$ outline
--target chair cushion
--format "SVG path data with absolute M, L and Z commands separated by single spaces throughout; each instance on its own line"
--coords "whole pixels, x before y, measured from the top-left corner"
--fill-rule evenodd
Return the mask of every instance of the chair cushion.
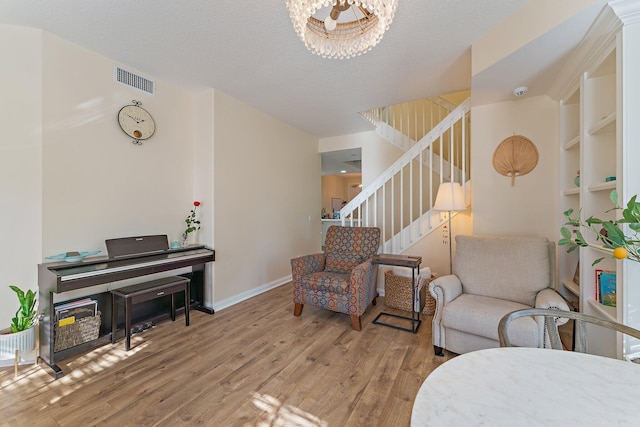
M 442 318 L 442 323 L 446 327 L 499 341 L 498 332 L 498 325 L 501 318 L 512 311 L 532 307 L 509 301 L 476 295 L 462 294 L 444 307 Z M 509 329 L 509 336 L 515 345 L 538 347 L 539 339 L 539 326 L 531 317 L 523 317 L 519 323 L 513 322 Z
M 460 236 L 456 237 L 456 254 L 454 272 L 459 278 L 463 287 L 463 293 L 478 295 L 507 300 L 520 303 L 532 307 L 535 303 L 535 297 L 539 291 L 551 285 L 551 278 L 549 250 L 549 243 L 547 239 L 538 237 L 504 237 L 482 236 Z
M 319 291 L 325 293 L 333 293 L 340 294 L 347 293 L 349 284 L 350 276 L 349 274 L 332 273 L 324 272 L 318 272 L 316 273 L 308 274 L 301 279 L 301 283 L 304 288 L 311 290 Z
M 325 272 L 330 272 L 344 274 L 350 274 L 353 268 L 363 262 L 362 256 L 354 253 L 332 252 L 326 255 Z

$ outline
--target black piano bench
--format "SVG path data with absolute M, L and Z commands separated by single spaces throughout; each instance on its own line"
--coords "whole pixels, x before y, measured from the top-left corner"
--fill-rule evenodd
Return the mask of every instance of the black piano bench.
M 190 279 L 180 276 L 173 276 L 141 283 L 117 289 L 111 290 L 112 300 L 112 327 L 111 340 L 112 344 L 116 343 L 118 308 L 117 301 L 124 302 L 125 312 L 125 350 L 130 351 L 131 331 L 131 323 L 132 305 L 158 298 L 170 294 L 171 296 L 171 319 L 175 322 L 175 292 L 185 292 L 185 320 L 186 326 L 189 326 Z

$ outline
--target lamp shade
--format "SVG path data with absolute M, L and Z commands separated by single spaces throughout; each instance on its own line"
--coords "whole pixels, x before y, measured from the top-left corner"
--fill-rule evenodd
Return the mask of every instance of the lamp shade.
M 461 211 L 466 210 L 464 191 L 460 183 L 452 182 L 444 182 L 440 184 L 433 209 L 441 211 Z

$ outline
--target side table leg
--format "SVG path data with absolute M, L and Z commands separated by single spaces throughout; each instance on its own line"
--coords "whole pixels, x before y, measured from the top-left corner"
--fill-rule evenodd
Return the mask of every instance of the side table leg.
M 172 321 L 175 321 L 175 309 L 176 311 L 175 304 L 175 293 L 171 293 L 171 317 Z

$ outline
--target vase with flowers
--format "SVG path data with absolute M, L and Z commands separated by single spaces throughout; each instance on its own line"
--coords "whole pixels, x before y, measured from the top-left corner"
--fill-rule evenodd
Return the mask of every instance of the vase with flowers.
M 640 263 L 640 238 L 638 234 L 640 230 L 640 202 L 636 201 L 636 196 L 632 197 L 624 208 L 619 205 L 617 191 L 613 190 L 610 194 L 610 199 L 614 207 L 606 212 L 617 210 L 622 210 L 622 218 L 618 220 L 605 220 L 592 216 L 583 221 L 579 213 L 577 217 L 573 217 L 573 209 L 565 210 L 564 215 L 568 221 L 560 230 L 563 238 L 559 240 L 558 245 L 570 245 L 566 252 L 572 252 L 578 247 L 584 247 L 588 246 L 601 247 L 612 251 L 612 256 L 617 259 L 629 259 Z M 589 243 L 582 233 L 581 229 L 586 229 L 594 234 L 596 242 L 601 242 L 597 245 Z M 625 223 L 630 230 L 629 234 L 625 234 L 622 229 Z M 599 263 L 604 257 L 595 260 L 592 265 Z
M 200 222 L 197 218 L 197 208 L 202 204 L 198 201 L 193 201 L 193 207 L 190 211 L 189 215 L 185 218 L 186 228 L 182 235 L 183 242 L 181 243 L 184 248 L 190 244 L 195 244 L 196 231 L 200 229 Z M 191 237 L 192 241 L 189 241 Z

